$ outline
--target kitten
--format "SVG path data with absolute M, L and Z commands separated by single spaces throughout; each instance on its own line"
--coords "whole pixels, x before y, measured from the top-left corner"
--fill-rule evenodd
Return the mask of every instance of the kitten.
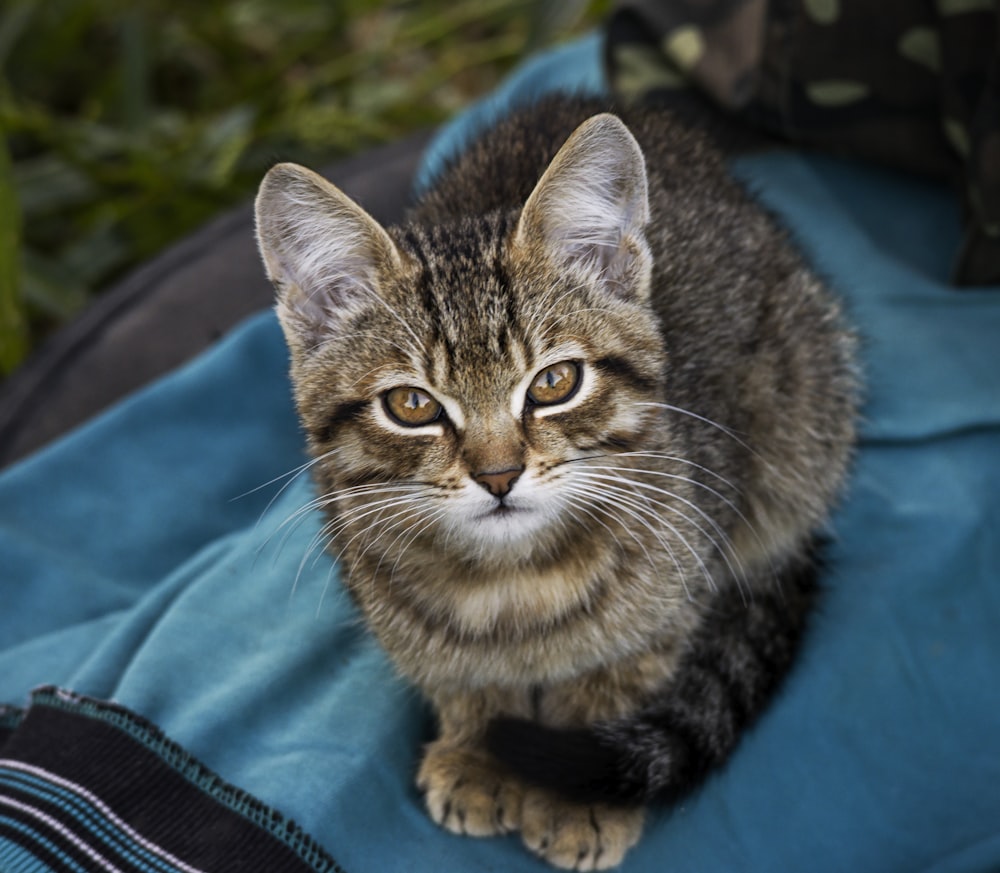
M 330 550 L 342 560 L 346 586 L 398 670 L 421 689 L 436 710 L 440 734 L 426 749 L 416 778 L 432 819 L 452 831 L 481 836 L 519 830 L 527 847 L 560 868 L 601 869 L 616 865 L 640 836 L 645 802 L 679 797 L 725 759 L 789 665 L 813 595 L 812 539 L 842 485 L 855 431 L 854 343 L 834 301 L 769 217 L 728 175 L 723 157 L 707 138 L 662 111 L 633 109 L 614 116 L 589 100 L 551 98 L 494 126 L 452 163 L 401 226 L 385 229 L 337 189 L 305 168 L 282 163 L 267 173 L 257 200 L 257 236 L 289 347 L 296 401 L 313 457 Z

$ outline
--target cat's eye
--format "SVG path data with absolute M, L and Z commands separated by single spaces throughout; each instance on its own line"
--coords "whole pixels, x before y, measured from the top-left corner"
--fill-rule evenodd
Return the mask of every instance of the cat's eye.
M 415 427 L 430 424 L 440 417 L 442 410 L 441 404 L 425 392 L 417 388 L 411 387 L 397 387 L 383 394 L 383 404 L 387 412 L 396 422 L 405 426 Z
M 536 405 L 551 405 L 567 401 L 573 396 L 580 382 L 580 367 L 577 363 L 570 361 L 565 361 L 547 367 L 536 374 L 529 387 L 527 393 L 529 400 Z

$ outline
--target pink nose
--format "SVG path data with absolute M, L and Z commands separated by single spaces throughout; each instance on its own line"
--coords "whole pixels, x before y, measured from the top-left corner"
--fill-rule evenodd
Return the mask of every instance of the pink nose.
M 478 473 L 473 475 L 474 480 L 496 497 L 503 497 L 509 493 L 514 483 L 523 471 L 524 467 L 519 467 L 496 472 L 490 472 Z

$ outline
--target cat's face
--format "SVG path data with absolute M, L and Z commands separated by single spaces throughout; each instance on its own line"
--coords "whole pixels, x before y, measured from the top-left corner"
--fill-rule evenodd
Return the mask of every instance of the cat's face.
M 417 536 L 434 536 L 441 544 L 482 556 L 499 549 L 535 550 L 578 529 L 581 518 L 591 525 L 599 484 L 574 474 L 580 463 L 647 448 L 663 369 L 662 343 L 648 303 L 649 257 L 640 231 L 646 215 L 644 171 L 619 123 L 599 137 L 565 145 L 520 214 L 466 220 L 449 227 L 406 226 L 388 233 L 333 187 L 298 168 L 276 168 L 257 208 L 262 250 L 279 291 L 279 313 L 291 348 L 297 404 L 319 464 L 321 487 L 346 510 L 398 544 Z M 609 160 L 626 171 L 613 174 L 603 164 Z
M 362 312 L 351 329 L 294 366 L 299 405 L 317 455 L 332 451 L 328 466 L 336 489 L 362 485 L 358 498 L 386 501 L 380 521 L 405 510 L 410 497 L 420 502 L 423 518 L 458 545 L 476 549 L 540 541 L 569 519 L 585 514 L 592 486 L 573 479 L 575 461 L 642 448 L 653 408 L 642 404 L 655 398 L 660 351 L 649 313 L 633 303 L 597 301 L 592 293 L 567 289 L 561 281 L 551 281 L 534 293 L 516 293 L 513 269 L 504 287 L 473 274 L 466 277 L 477 293 L 439 286 L 427 296 L 446 298 L 456 291 L 467 296 L 445 316 L 424 294 L 414 298 L 408 272 L 397 285 L 399 296 L 412 298 Z M 511 321 L 504 332 L 491 311 Z

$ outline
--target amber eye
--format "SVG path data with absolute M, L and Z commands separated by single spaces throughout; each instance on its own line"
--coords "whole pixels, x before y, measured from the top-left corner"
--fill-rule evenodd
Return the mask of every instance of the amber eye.
M 549 366 L 538 373 L 533 380 L 528 390 L 527 394 L 530 401 L 538 405 L 551 405 L 567 401 L 575 392 L 580 380 L 580 367 L 576 362 L 566 361 Z
M 389 390 L 383 397 L 384 406 L 389 415 L 398 423 L 406 426 L 415 427 L 432 423 L 441 415 L 442 409 L 441 404 L 423 391 L 412 387 L 400 387 Z

